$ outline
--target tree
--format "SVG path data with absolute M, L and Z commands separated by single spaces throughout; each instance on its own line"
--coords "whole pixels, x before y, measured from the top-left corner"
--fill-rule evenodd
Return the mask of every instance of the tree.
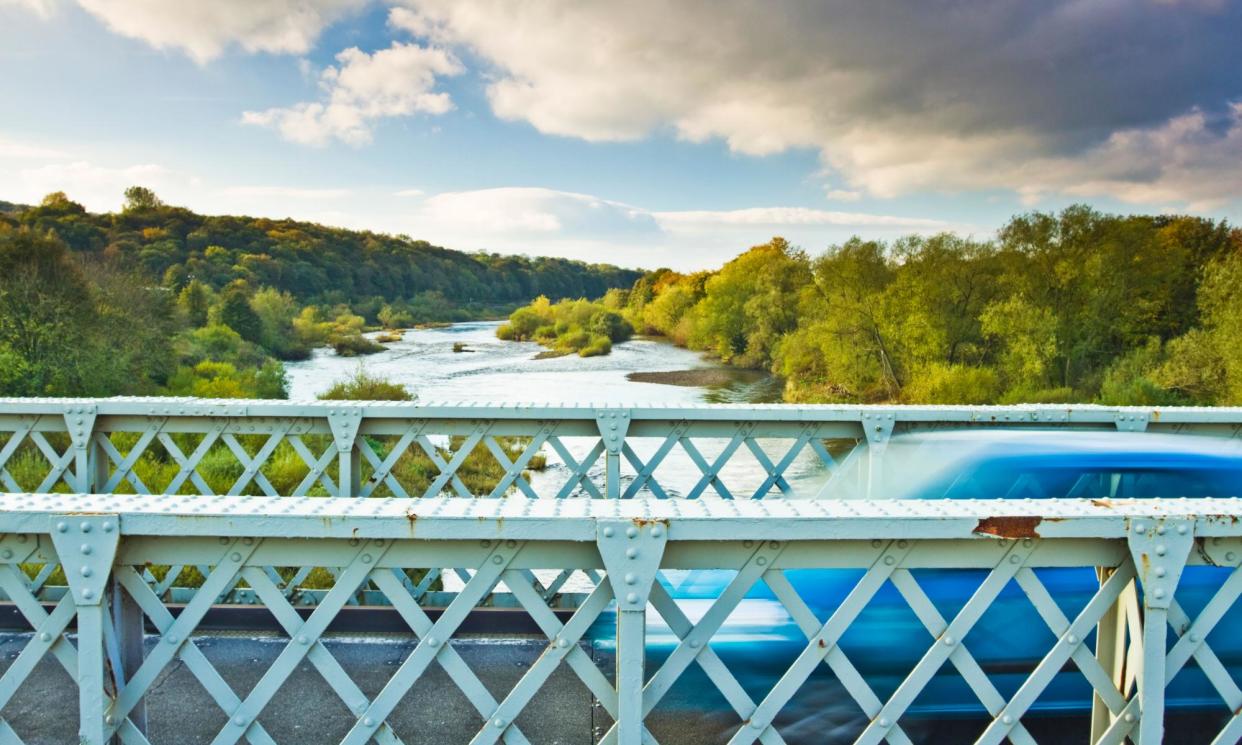
M 206 286 L 197 279 L 193 279 L 182 289 L 178 296 L 178 305 L 193 328 L 201 327 L 207 324 L 210 300 Z
M 124 193 L 125 203 L 122 210 L 126 213 L 160 208 L 165 205 L 150 188 L 136 185 L 127 188 Z
M 262 343 L 263 328 L 261 320 L 258 315 L 251 307 L 245 285 L 241 283 L 235 283 L 226 288 L 222 295 L 219 310 L 219 318 L 220 322 L 237 332 L 244 340 L 258 344 Z

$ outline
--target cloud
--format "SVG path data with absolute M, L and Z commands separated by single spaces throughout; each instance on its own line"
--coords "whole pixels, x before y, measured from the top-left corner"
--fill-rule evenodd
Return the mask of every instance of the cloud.
M 55 8 L 56 0 L 0 0 L 0 8 L 7 6 L 15 6 L 24 8 L 45 19 L 50 18 Z
M 1242 193 L 1242 169 L 1237 168 L 1234 102 L 1242 100 L 1242 45 L 1237 43 L 1242 3 L 1221 0 L 1105 2 L 999 0 L 981 5 L 939 0 L 918 3 L 778 0 L 761 4 L 740 0 L 635 0 L 629 3 L 507 2 L 503 0 L 400 0 L 406 9 L 391 15 L 392 24 L 439 44 L 466 51 L 486 63 L 490 106 L 500 118 L 529 123 L 541 132 L 593 141 L 625 141 L 667 132 L 691 142 L 722 140 L 736 153 L 761 156 L 803 147 L 819 152 L 830 180 L 843 184 L 834 199 L 856 191 L 887 198 L 916 191 L 1013 190 L 1027 195 L 1087 191 L 1130 201 L 1229 199 Z M 1141 155 L 1146 168 L 1123 168 L 1123 152 Z M 1099 178 L 1095 168 L 1109 166 L 1109 177 Z
M 67 157 L 66 153 L 56 149 L 26 142 L 21 142 L 6 138 L 0 134 L 0 159 L 29 159 L 50 160 L 59 159 Z
M 222 194 L 229 197 L 268 198 L 303 200 L 343 199 L 352 193 L 347 189 L 318 189 L 276 186 L 236 186 L 223 189 Z
M 394 196 L 405 198 L 418 198 L 425 195 L 425 190 L 414 188 L 405 189 L 394 192 Z
M 158 49 L 179 49 L 201 64 L 215 57 L 232 43 L 247 51 L 292 54 L 308 52 L 322 30 L 344 15 L 365 6 L 368 0 L 175 0 L 77 0 L 81 6 L 118 34 L 141 40 Z
M 448 94 L 434 91 L 438 76 L 460 75 L 464 67 L 446 50 L 396 42 L 391 47 L 369 54 L 355 48 L 346 49 L 336 56 L 338 66 L 329 66 L 320 74 L 320 85 L 324 92 L 323 101 L 298 103 L 290 107 L 244 112 L 243 123 L 274 128 L 286 139 L 300 144 L 323 146 L 335 139 L 353 145 L 365 144 L 372 139 L 372 124 L 378 119 L 422 113 L 439 116 L 454 107 Z
M 780 235 L 816 251 L 859 232 L 878 237 L 958 229 L 970 232 L 973 227 L 900 216 L 787 207 L 760 207 L 734 210 L 656 211 L 591 195 L 536 187 L 508 187 L 436 194 L 426 198 L 398 230 L 458 248 L 568 256 L 593 261 L 605 261 L 630 266 L 670 266 L 681 269 L 695 269 L 717 264 L 747 247 Z
M 141 164 L 119 167 L 106 166 L 83 160 L 77 160 L 16 169 L 4 175 L 4 181 L 10 185 L 6 190 L 12 190 L 12 199 L 19 202 L 36 203 L 44 196 L 54 191 L 64 191 L 69 197 L 94 211 L 110 211 L 118 209 L 122 204 L 124 190 L 130 186 L 141 185 L 153 189 L 166 201 L 178 202 L 198 186 L 197 179 L 156 164 Z
M 652 214 L 638 208 L 588 195 L 533 187 L 509 187 L 436 194 L 425 200 L 417 217 L 434 225 L 458 228 L 468 226 L 478 234 L 566 237 L 583 240 L 657 234 L 660 228 Z

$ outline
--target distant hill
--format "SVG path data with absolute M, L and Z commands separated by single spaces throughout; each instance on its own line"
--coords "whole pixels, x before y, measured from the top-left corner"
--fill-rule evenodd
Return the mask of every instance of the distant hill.
M 240 278 L 255 287 L 266 286 L 286 291 L 303 303 L 346 303 L 371 317 L 384 302 L 402 302 L 434 294 L 455 305 L 518 305 L 543 294 L 551 298 L 599 297 L 612 288 L 629 287 L 643 274 L 638 271 L 565 259 L 460 252 L 403 236 L 329 227 L 309 222 L 238 216 L 210 216 L 164 204 L 146 189 L 134 189 L 125 208 L 118 213 L 93 214 L 61 194 L 50 195 L 37 207 L 0 202 L 0 223 L 27 226 L 41 233 L 55 232 L 74 252 L 105 255 L 135 265 L 163 285 L 177 290 L 194 278 L 217 290 Z

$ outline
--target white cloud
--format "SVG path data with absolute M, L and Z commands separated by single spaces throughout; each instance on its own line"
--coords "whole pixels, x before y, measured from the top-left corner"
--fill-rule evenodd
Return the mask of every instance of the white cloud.
M 45 19 L 50 17 L 55 9 L 56 0 L 0 0 L 0 8 L 7 6 L 12 6 L 21 7 L 34 13 Z
M 464 70 L 456 58 L 445 50 L 398 42 L 386 49 L 368 54 L 356 48 L 346 49 L 336 56 L 339 65 L 326 68 L 320 76 L 320 84 L 325 94 L 323 101 L 298 103 L 290 107 L 244 112 L 243 123 L 274 128 L 286 139 L 302 144 L 322 146 L 336 139 L 352 145 L 360 145 L 371 141 L 373 124 L 376 119 L 421 113 L 436 115 L 452 110 L 453 104 L 448 94 L 434 91 L 438 76 L 458 75 Z
M 426 199 L 418 215 L 422 219 L 439 226 L 468 227 L 478 234 L 521 234 L 527 237 L 549 236 L 582 239 L 612 238 L 619 235 L 652 234 L 660 232 L 657 223 L 650 213 L 642 209 L 588 195 L 533 187 L 510 187 L 436 194 Z
M 33 143 L 13 140 L 0 135 L 0 159 L 31 159 L 50 160 L 59 159 L 67 157 L 66 153 L 60 150 Z
M 142 164 L 120 167 L 106 166 L 83 160 L 77 160 L 16 169 L 5 175 L 4 181 L 10 184 L 11 197 L 5 196 L 17 202 L 36 203 L 44 196 L 55 191 L 63 191 L 72 199 L 95 211 L 113 211 L 122 206 L 124 189 L 134 185 L 141 185 L 152 189 L 166 201 L 179 202 L 194 191 L 198 184 L 197 179 L 156 164 Z
M 222 194 L 229 197 L 264 198 L 273 198 L 299 200 L 341 199 L 351 195 L 350 189 L 319 189 L 277 186 L 236 186 L 223 189 Z
M 232 43 L 249 52 L 302 54 L 308 51 L 324 28 L 347 13 L 365 6 L 368 0 L 77 0 L 81 6 L 98 18 L 116 33 L 141 40 L 159 49 L 178 48 L 200 63 L 216 57 Z
M 425 195 L 425 191 L 421 189 L 413 188 L 405 189 L 394 192 L 394 196 L 405 198 L 418 198 Z
M 915 232 L 926 233 L 955 229 L 971 232 L 971 226 L 958 226 L 938 221 L 897 216 L 788 207 L 767 207 L 732 210 L 656 211 L 591 195 L 532 187 L 510 187 L 436 194 L 425 199 L 397 230 L 463 250 L 483 249 L 504 252 L 567 256 L 592 261 L 605 261 L 628 266 L 670 266 L 681 269 L 695 269 L 718 264 L 749 246 L 763 242 L 778 234 L 815 252 L 857 233 L 883 238 Z
M 887 198 L 916 191 L 1009 190 L 1025 193 L 1096 194 L 1134 201 L 1228 199 L 1242 194 L 1242 169 L 1238 169 L 1235 129 L 1196 123 L 1201 111 L 1227 112 L 1228 101 L 1242 99 L 1242 47 L 1236 39 L 1242 4 L 1200 0 L 1137 3 L 1001 0 L 980 6 L 930 0 L 913 4 L 728 0 L 634 0 L 628 3 L 481 0 L 400 0 L 407 8 L 392 13 L 391 23 L 434 42 L 466 50 L 487 63 L 489 105 L 500 118 L 529 123 L 541 132 L 596 141 L 634 140 L 665 131 L 692 142 L 722 139 L 734 152 L 760 156 L 802 147 L 818 151 L 831 181 L 845 184 L 828 192 L 830 199 L 852 199 L 858 192 Z M 1123 168 L 1124 155 L 1136 155 L 1146 168 Z M 1111 175 L 1101 179 L 1095 170 L 1103 164 Z

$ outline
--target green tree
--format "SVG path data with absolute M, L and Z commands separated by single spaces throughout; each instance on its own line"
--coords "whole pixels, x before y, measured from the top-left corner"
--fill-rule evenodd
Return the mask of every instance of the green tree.
M 197 279 L 193 279 L 182 289 L 178 296 L 178 305 L 192 327 L 200 327 L 207 324 L 210 305 L 210 299 L 207 287 Z
M 219 310 L 219 321 L 235 331 L 246 341 L 261 344 L 263 336 L 262 322 L 259 316 L 251 307 L 246 286 L 242 283 L 234 283 L 227 287 L 221 295 Z
M 149 188 L 135 185 L 127 188 L 124 193 L 125 201 L 123 212 L 131 212 L 156 209 L 162 207 L 163 203 L 155 193 Z

